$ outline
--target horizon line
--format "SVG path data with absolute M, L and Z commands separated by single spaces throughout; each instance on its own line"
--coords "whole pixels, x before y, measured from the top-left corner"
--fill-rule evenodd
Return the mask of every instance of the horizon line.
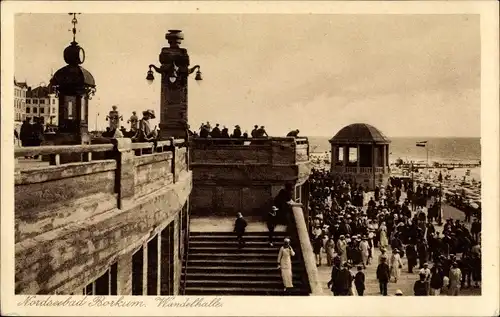
M 444 138 L 481 138 L 481 136 L 386 136 L 390 139 L 391 138 L 416 138 L 423 139 Z M 303 136 L 310 137 L 332 138 L 333 136 L 312 135 L 310 135 L 312 136 L 306 135 Z

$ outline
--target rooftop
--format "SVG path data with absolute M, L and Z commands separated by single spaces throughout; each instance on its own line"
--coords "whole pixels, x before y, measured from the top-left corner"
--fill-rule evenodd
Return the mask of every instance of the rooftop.
M 388 144 L 391 142 L 381 131 L 374 127 L 368 124 L 364 123 L 355 123 L 342 128 L 331 140 L 330 138 L 330 143 L 342 144 L 349 143 L 369 143 Z

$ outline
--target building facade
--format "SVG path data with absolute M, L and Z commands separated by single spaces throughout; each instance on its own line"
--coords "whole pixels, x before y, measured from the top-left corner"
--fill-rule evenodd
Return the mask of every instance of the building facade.
M 26 97 L 26 110 L 25 112 L 26 118 L 30 118 L 33 123 L 33 118 L 37 117 L 41 118 L 43 125 L 58 125 L 58 117 L 59 103 L 54 90 L 49 87 L 44 86 L 40 86 L 33 89 L 29 87 L 27 88 Z
M 14 113 L 15 127 L 18 131 L 22 123 L 26 117 L 26 106 L 25 108 L 26 100 L 26 96 L 28 88 L 26 82 L 17 82 L 15 78 L 14 81 Z

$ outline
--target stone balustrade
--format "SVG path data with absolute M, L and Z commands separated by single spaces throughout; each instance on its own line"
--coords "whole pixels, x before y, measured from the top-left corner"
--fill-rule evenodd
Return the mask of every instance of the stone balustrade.
M 272 199 L 286 183 L 292 183 L 298 188 L 307 181 L 310 173 L 311 166 L 309 158 L 309 144 L 307 138 L 282 137 L 270 137 L 268 138 L 242 139 L 230 139 L 194 138 L 190 140 L 190 162 L 193 173 L 194 189 L 191 198 L 193 215 L 203 216 L 214 215 L 233 215 L 237 212 L 242 212 L 246 215 L 261 215 L 272 202 Z
M 296 251 L 296 255 L 301 257 L 301 262 L 305 269 L 305 274 L 301 275 L 309 286 L 309 291 L 311 296 L 323 295 L 323 292 L 317 269 L 315 257 L 308 230 L 302 206 L 302 204 L 296 203 L 290 203 L 291 215 L 292 216 L 288 224 L 288 230 L 291 236 L 295 241 L 293 244 L 298 248 Z
M 174 266 L 169 266 L 169 270 L 176 269 L 169 282 L 178 286 L 169 288 L 177 290 L 180 279 L 179 238 L 181 210 L 187 210 L 188 198 L 192 188 L 192 176 L 188 168 L 188 152 L 183 140 L 173 140 L 160 141 L 154 149 L 152 143 L 131 143 L 131 139 L 113 139 L 111 144 L 56 146 L 46 146 L 15 149 L 15 158 L 40 155 L 53 156 L 52 165 L 18 169 L 15 173 L 15 236 L 16 270 L 15 277 L 17 294 L 68 294 L 80 290 L 90 281 L 94 280 L 112 265 L 118 263 L 118 294 L 131 294 L 131 256 L 154 236 L 158 237 L 159 232 L 171 223 L 175 223 L 175 233 L 169 241 L 173 244 L 169 252 L 175 254 Z M 73 161 L 61 164 L 58 156 L 72 153 Z M 168 294 L 158 288 L 157 294 Z M 75 161 L 75 152 L 79 158 Z
M 289 137 L 276 137 L 249 139 L 221 138 L 198 138 L 191 139 L 191 162 L 194 164 L 215 164 L 220 163 L 227 164 L 231 163 L 238 164 L 261 164 L 265 165 L 292 164 L 309 161 L 309 146 L 308 139 L 304 137 L 299 138 Z

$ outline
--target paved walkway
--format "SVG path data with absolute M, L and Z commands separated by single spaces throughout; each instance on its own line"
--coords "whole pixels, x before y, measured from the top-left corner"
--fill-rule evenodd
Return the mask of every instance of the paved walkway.
M 388 288 L 388 295 L 393 296 L 397 290 L 401 290 L 404 296 L 413 296 L 413 285 L 418 279 L 418 274 L 419 270 L 417 265 L 413 270 L 414 273 L 408 273 L 407 258 L 405 257 L 402 259 L 403 265 L 400 278 L 397 283 L 393 282 L 389 283 Z M 364 270 L 365 276 L 365 285 L 366 289 L 364 295 L 367 296 L 380 296 L 378 280 L 376 278 L 376 271 L 378 263 L 378 258 L 381 253 L 378 248 L 375 248 L 372 263 Z M 323 249 L 321 255 L 322 261 L 322 265 L 318 268 L 319 278 L 323 286 L 324 294 L 332 294 L 330 290 L 328 289 L 327 284 L 331 277 L 331 267 L 327 266 L 326 255 Z M 443 221 L 449 217 L 463 221 L 465 217 L 464 213 L 455 207 L 447 205 L 443 205 Z M 465 289 L 461 290 L 461 295 L 480 295 L 482 290 L 473 288 L 471 289 Z M 443 226 L 439 226 L 435 224 L 436 231 L 441 232 L 443 231 Z M 387 253 L 389 260 L 392 251 L 389 245 Z M 355 267 L 350 270 L 355 274 L 357 270 Z M 404 192 L 401 200 L 404 200 L 406 194 Z M 373 195 L 372 193 L 368 193 L 368 198 Z M 432 263 L 430 261 L 430 267 L 432 267 Z

